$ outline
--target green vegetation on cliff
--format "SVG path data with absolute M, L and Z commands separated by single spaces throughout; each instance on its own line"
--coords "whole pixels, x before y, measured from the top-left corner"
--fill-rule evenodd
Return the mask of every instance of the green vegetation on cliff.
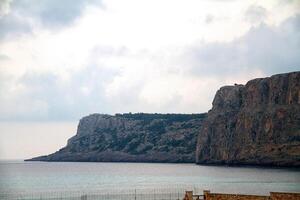
M 124 114 L 109 115 L 97 114 L 93 114 L 81 119 L 78 126 L 77 134 L 73 137 L 69 139 L 67 146 L 55 153 L 46 156 L 35 158 L 33 160 L 56 161 L 118 161 L 141 162 L 195 162 L 195 152 L 197 136 L 202 123 L 207 114 L 156 114 L 139 113 L 134 114 L 128 113 Z

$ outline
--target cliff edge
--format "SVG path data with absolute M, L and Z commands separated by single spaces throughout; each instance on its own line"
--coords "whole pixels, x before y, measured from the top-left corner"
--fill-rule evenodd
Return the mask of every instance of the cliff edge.
M 291 73 L 275 75 L 267 78 L 262 78 L 251 80 L 245 85 L 225 86 L 218 90 L 213 101 L 213 107 L 208 113 L 207 117 L 203 123 L 198 137 L 196 153 L 196 163 L 201 164 L 256 165 L 287 166 L 300 166 L 300 72 L 293 72 Z
M 212 108 L 208 113 L 200 114 L 147 114 L 143 113 L 131 114 L 119 114 L 113 115 L 93 114 L 82 118 L 79 123 L 76 135 L 68 140 L 67 146 L 52 154 L 29 159 L 33 161 L 79 161 L 112 162 L 171 162 L 175 163 L 194 162 L 202 164 L 252 165 L 300 167 L 300 72 L 291 72 L 293 73 L 280 74 L 265 78 L 251 80 L 245 85 L 224 86 L 217 91 L 212 104 Z
M 119 114 L 113 115 L 93 114 L 82 118 L 79 123 L 76 135 L 68 140 L 67 146 L 52 154 L 45 156 L 38 157 L 28 160 L 35 161 L 82 161 L 105 162 L 167 162 L 176 163 L 180 162 L 187 163 L 195 162 L 195 153 L 197 137 L 198 133 L 206 114 L 148 114 L 142 113 L 132 114 Z

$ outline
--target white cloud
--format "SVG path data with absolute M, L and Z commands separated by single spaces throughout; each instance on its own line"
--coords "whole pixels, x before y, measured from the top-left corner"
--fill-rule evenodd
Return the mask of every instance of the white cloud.
M 300 62 L 298 54 L 300 50 L 300 24 L 300 14 L 283 21 L 279 26 L 269 26 L 265 24 L 260 24 L 259 26 L 251 28 L 245 35 L 230 42 L 201 43 L 199 44 L 195 43 L 190 49 L 188 47 L 185 54 L 186 59 L 182 59 L 183 63 L 190 68 L 190 73 L 200 75 L 204 74 L 207 76 L 215 76 L 220 73 L 223 76 L 229 77 L 236 73 L 248 73 L 250 72 L 261 71 L 261 75 L 271 75 L 275 73 L 281 73 L 299 70 Z
M 251 23 L 255 24 L 264 22 L 265 18 L 266 20 L 267 14 L 267 10 L 263 7 L 261 6 L 251 5 L 247 10 L 245 14 L 245 19 Z
M 211 101 L 216 90 L 224 84 L 242 83 L 251 78 L 297 69 L 299 60 L 296 54 L 299 49 L 298 41 L 299 35 L 298 17 L 292 17 L 298 12 L 295 8 L 295 3 L 281 5 L 276 1 L 258 1 L 254 10 L 252 1 L 224 1 L 170 0 L 164 1 L 110 0 L 101 2 L 101 7 L 80 2 L 74 8 L 72 18 L 60 16 L 62 21 L 45 16 L 39 9 L 45 5 L 39 5 L 33 14 L 40 17 L 36 19 L 27 13 L 23 21 L 16 20 L 23 25 L 28 23 L 31 30 L 16 37 L 6 38 L 0 41 L 0 107 L 2 120 L 62 120 L 77 119 L 86 114 L 93 112 L 113 113 L 118 112 L 206 112 L 211 106 Z M 245 18 L 250 8 L 253 17 L 259 22 L 249 23 Z M 16 11 L 11 9 L 6 16 L 8 20 Z M 18 32 L 19 29 L 5 26 L 10 31 Z M 21 7 L 23 11 L 27 9 L 26 5 Z M 283 70 L 283 65 L 290 68 Z M 58 22 L 59 28 L 53 25 Z
M 0 18 L 5 15 L 9 13 L 10 11 L 10 4 L 12 0 L 2 0 L 0 3 Z

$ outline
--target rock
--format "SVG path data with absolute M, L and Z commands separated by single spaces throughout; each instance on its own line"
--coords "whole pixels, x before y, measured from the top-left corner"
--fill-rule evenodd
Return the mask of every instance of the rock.
M 67 146 L 52 154 L 35 158 L 28 160 L 51 161 L 85 161 L 136 162 L 195 162 L 199 164 L 253 165 L 262 165 L 300 167 L 300 71 L 291 73 L 275 75 L 270 77 L 251 80 L 245 85 L 224 86 L 218 90 L 213 101 L 213 108 L 206 114 L 146 114 L 142 113 L 132 114 L 119 114 L 113 115 L 93 114 L 81 119 L 79 123 L 76 135 L 68 140 Z
M 218 90 L 213 101 L 213 107 L 208 113 L 207 117 L 203 123 L 198 137 L 196 153 L 196 163 L 201 164 L 256 165 L 289 166 L 300 166 L 300 72 L 294 72 L 290 73 L 275 75 L 270 77 L 251 80 L 245 85 L 225 86 Z
M 140 113 L 136 114 L 117 114 L 113 116 L 100 114 L 93 114 L 82 118 L 79 123 L 76 135 L 68 140 L 67 146 L 52 154 L 31 159 L 29 160 L 38 161 L 83 161 L 116 162 L 170 162 L 174 163 L 181 162 L 195 162 L 195 154 L 197 135 L 204 119 L 207 114 L 193 114 L 189 115 L 181 114 L 147 114 Z

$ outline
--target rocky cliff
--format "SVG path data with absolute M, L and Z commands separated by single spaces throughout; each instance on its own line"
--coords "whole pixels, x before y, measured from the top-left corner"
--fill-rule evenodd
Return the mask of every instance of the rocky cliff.
M 118 161 L 141 162 L 195 162 L 199 164 L 257 165 L 288 166 L 300 166 L 300 72 L 275 75 L 270 77 L 251 80 L 245 85 L 224 86 L 218 90 L 213 101 L 213 108 L 206 114 L 146 114 L 142 113 L 134 114 L 121 114 L 111 115 L 93 114 L 81 119 L 78 126 L 77 134 L 69 140 L 67 146 L 52 154 L 31 159 L 29 160 L 52 161 Z
M 196 162 L 199 164 L 236 164 L 259 165 L 288 166 L 300 166 L 300 71 L 291 73 L 275 75 L 267 78 L 262 78 L 251 80 L 245 85 L 225 86 L 218 90 L 213 101 L 213 106 L 202 125 L 198 138 L 196 153 Z
M 29 160 L 46 161 L 105 161 L 120 162 L 124 161 L 135 162 L 195 162 L 195 153 L 197 136 L 206 114 L 193 114 L 189 115 L 181 114 L 146 114 L 140 113 L 138 114 L 117 114 L 113 116 L 109 115 L 95 114 L 90 115 L 81 119 L 79 123 L 76 135 L 68 140 L 67 146 L 52 154 L 31 159 Z

